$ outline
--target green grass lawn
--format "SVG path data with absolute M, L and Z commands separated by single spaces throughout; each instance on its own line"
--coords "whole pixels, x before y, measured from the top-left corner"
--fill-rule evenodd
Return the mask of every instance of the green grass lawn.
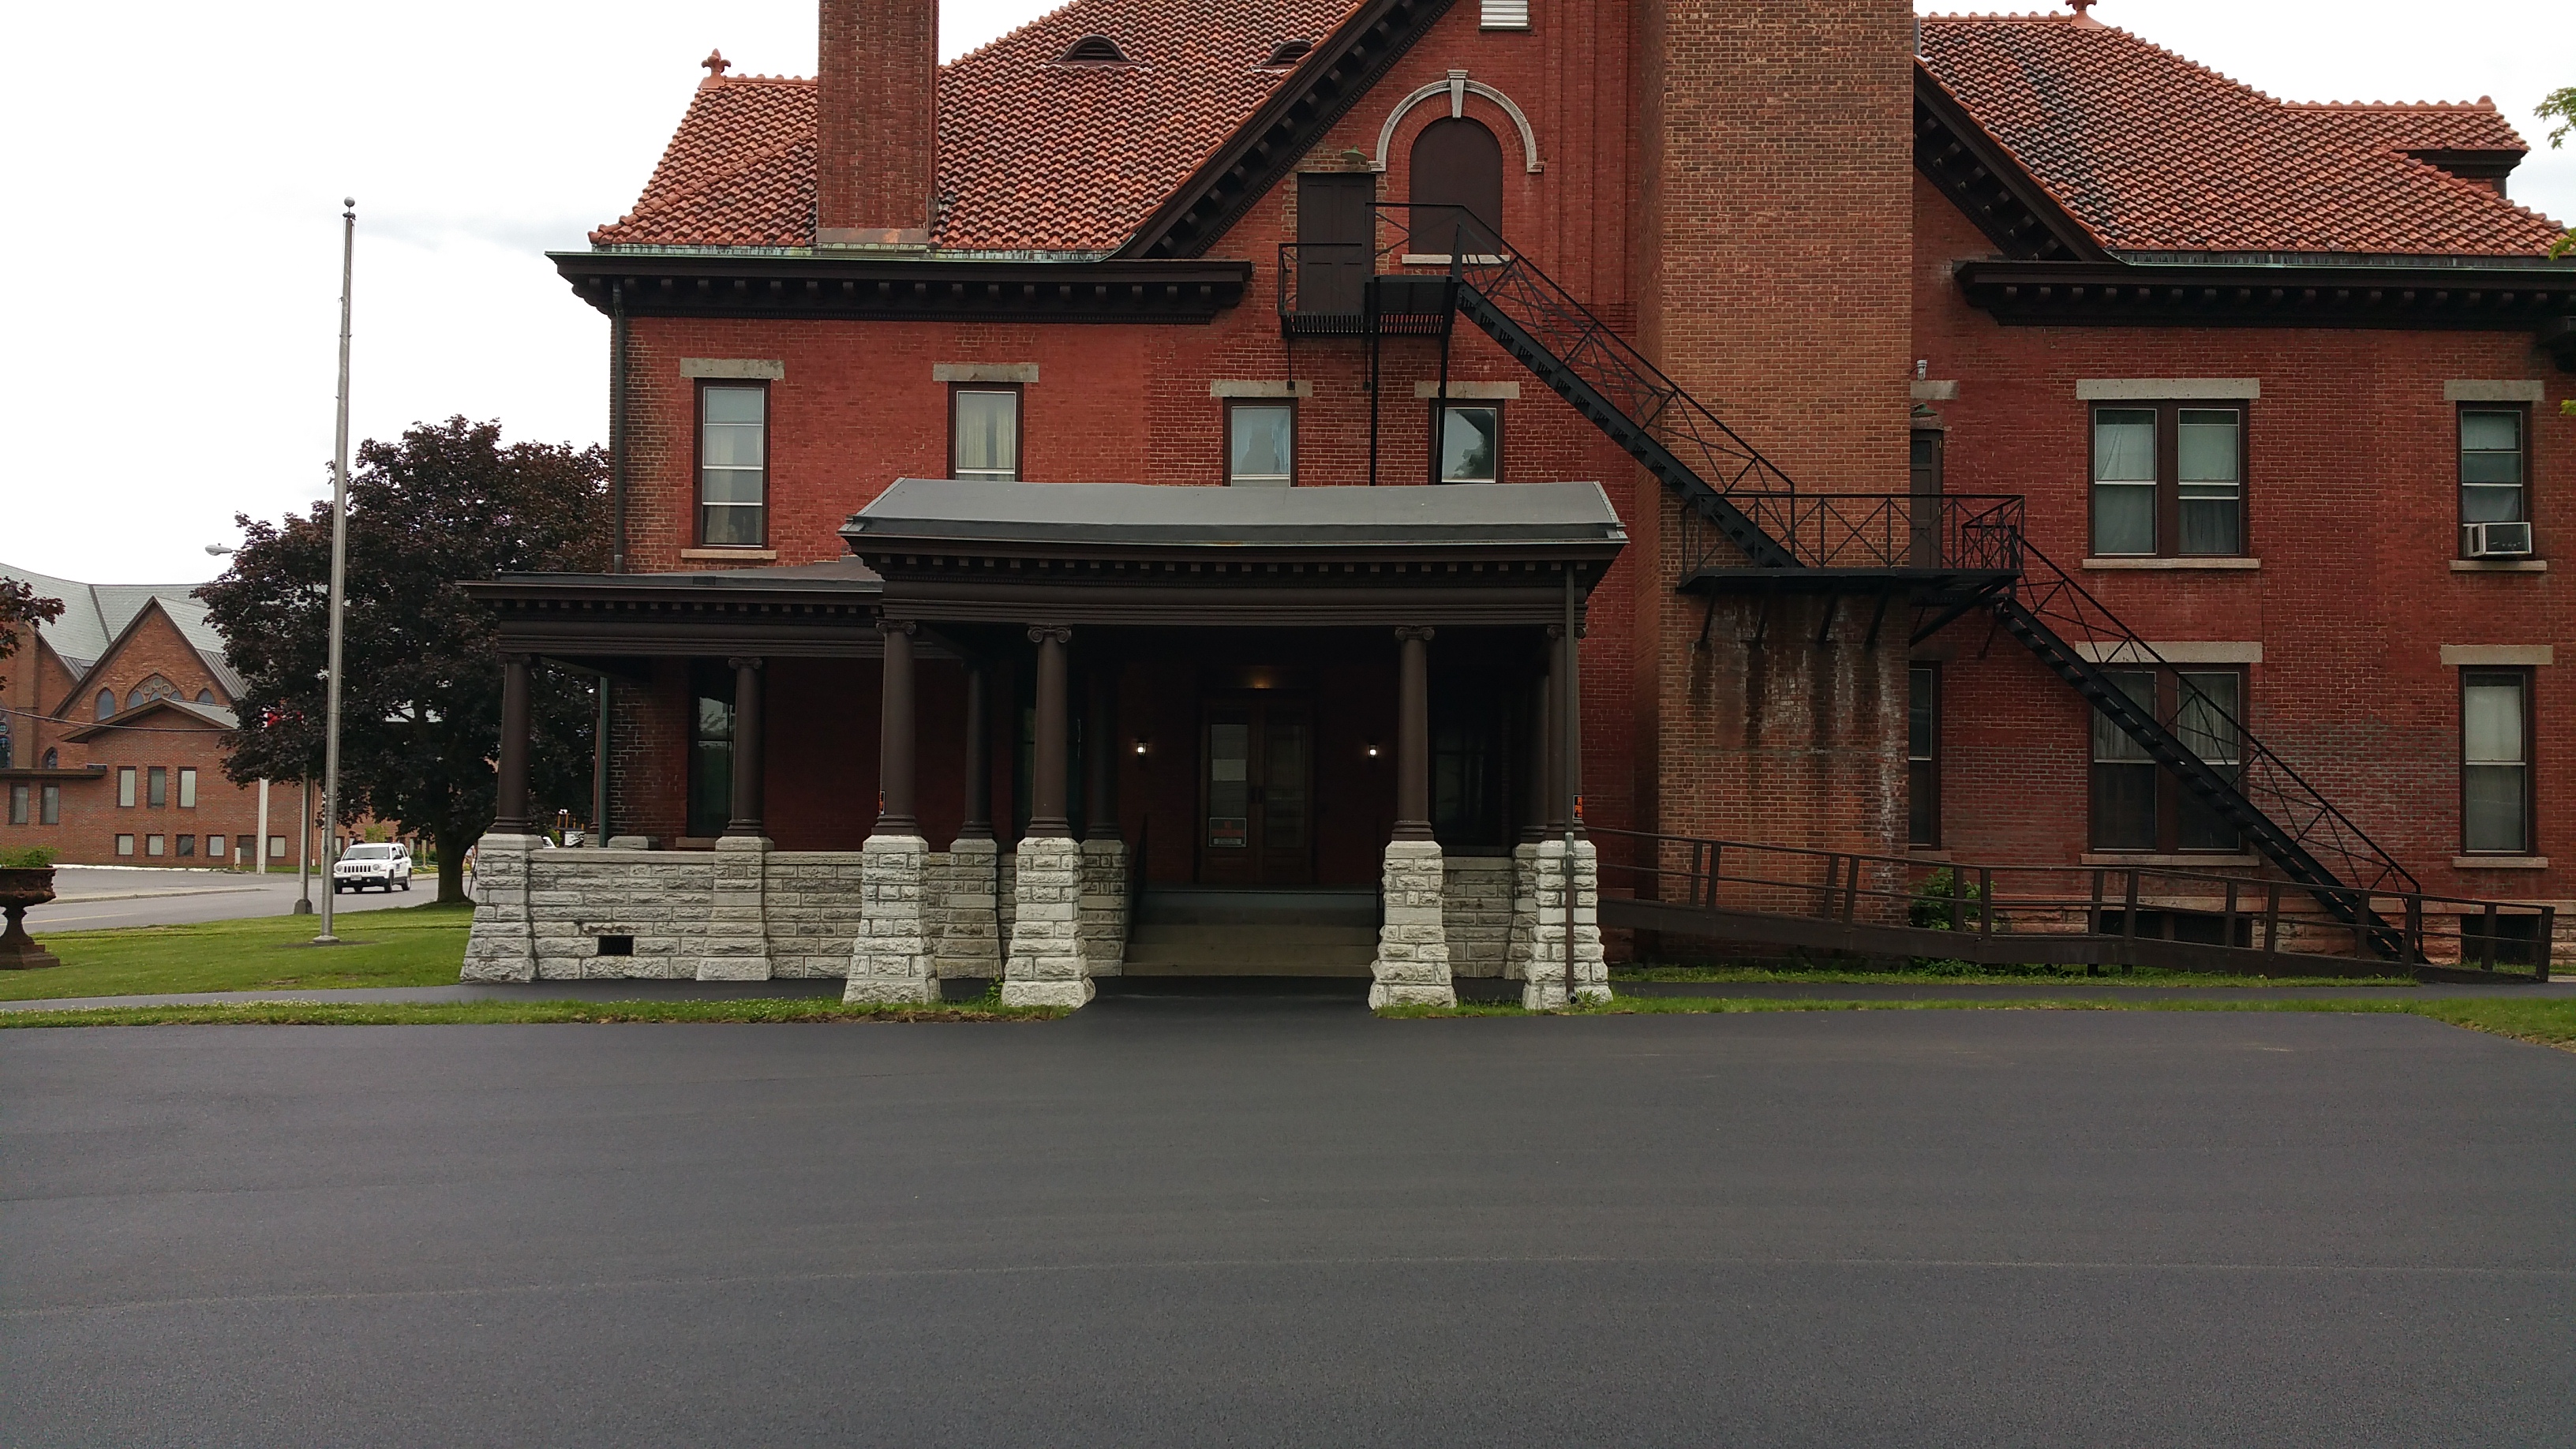
M 0 972 L 0 1000 L 270 989 L 443 985 L 458 980 L 472 907 L 461 903 L 340 914 L 334 922 L 343 944 L 324 948 L 308 944 L 318 927 L 313 916 L 268 917 L 198 924 L 38 934 L 39 942 L 63 961 L 61 968 Z

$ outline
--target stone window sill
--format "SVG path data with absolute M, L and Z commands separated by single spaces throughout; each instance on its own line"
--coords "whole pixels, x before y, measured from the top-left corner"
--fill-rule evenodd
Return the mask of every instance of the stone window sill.
M 2546 870 L 2551 862 L 2547 856 L 2465 855 L 2453 857 L 2453 867 L 2465 870 Z
M 2081 562 L 2082 569 L 2099 571 L 2140 570 L 2165 571 L 2244 571 L 2261 569 L 2261 559 L 2246 557 L 2086 557 Z
M 2546 573 L 2550 567 L 2546 560 L 2463 560 L 2451 560 L 2450 569 L 2456 573 Z
M 754 562 L 775 561 L 779 556 L 776 549 L 735 547 L 684 548 L 680 555 L 683 560 L 706 561 L 733 561 Z
M 2080 862 L 2086 866 L 2190 869 L 2217 867 L 2244 867 L 2261 865 L 2260 857 L 2250 854 L 2165 854 L 2087 851 L 2080 855 Z

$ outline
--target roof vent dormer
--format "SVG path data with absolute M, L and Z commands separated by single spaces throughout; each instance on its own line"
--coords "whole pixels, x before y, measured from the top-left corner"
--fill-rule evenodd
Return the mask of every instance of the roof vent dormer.
M 1313 42 L 1302 39 L 1287 39 L 1279 42 L 1256 69 L 1284 69 L 1292 67 L 1313 50 Z
M 1059 59 L 1058 64 L 1068 66 L 1100 67 L 1133 65 L 1132 61 L 1111 37 L 1095 34 L 1077 40 Z

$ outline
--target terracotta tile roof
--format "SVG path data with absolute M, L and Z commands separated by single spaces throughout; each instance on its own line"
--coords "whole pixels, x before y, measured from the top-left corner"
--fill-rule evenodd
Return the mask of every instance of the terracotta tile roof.
M 2526 145 L 2491 104 L 2285 104 L 2119 29 L 2067 16 L 1924 16 L 1922 59 L 1934 77 L 2075 217 L 2113 252 L 2280 252 L 2517 255 L 2543 253 L 2562 229 L 2534 212 L 2405 153 L 2411 150 L 2523 151 Z
M 1114 248 L 1260 105 L 1287 72 L 1256 68 L 1282 40 L 1319 41 L 1354 8 L 1350 0 L 1077 0 L 941 68 L 938 175 L 945 206 L 937 244 L 964 250 L 1108 251 Z M 703 83 L 635 209 L 590 235 L 597 245 L 796 247 L 810 244 L 814 187 L 815 86 L 809 79 L 719 76 Z M 1117 41 L 1129 64 L 1069 67 L 1057 61 L 1077 41 L 1097 33 Z

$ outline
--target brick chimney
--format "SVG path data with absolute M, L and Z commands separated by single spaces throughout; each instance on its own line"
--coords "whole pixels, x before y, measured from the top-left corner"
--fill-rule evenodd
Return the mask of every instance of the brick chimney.
M 926 252 L 934 217 L 937 54 L 937 0 L 820 0 L 818 126 L 817 248 Z

